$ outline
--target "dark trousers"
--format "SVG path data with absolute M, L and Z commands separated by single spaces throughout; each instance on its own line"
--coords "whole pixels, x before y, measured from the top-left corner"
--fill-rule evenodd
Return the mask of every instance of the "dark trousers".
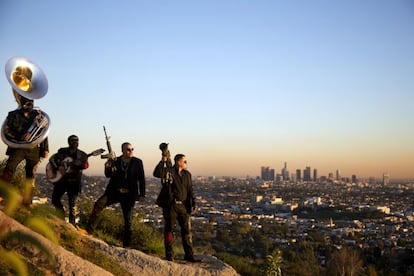
M 58 182 L 54 184 L 54 187 L 52 195 L 52 203 L 55 207 L 55 208 L 59 210 L 64 214 L 64 207 L 61 201 L 63 194 L 67 193 L 68 198 L 69 218 L 69 222 L 74 225 L 76 224 L 75 220 L 76 214 L 76 200 L 79 194 L 80 183 L 76 181 L 67 181 L 63 180 Z
M 186 210 L 185 206 L 182 204 L 173 203 L 170 208 L 163 209 L 163 215 L 165 224 L 164 233 L 164 241 L 166 258 L 172 258 L 174 253 L 173 252 L 172 244 L 173 240 L 172 236 L 172 232 L 177 220 L 181 230 L 181 235 L 183 248 L 185 253 L 185 257 L 193 257 L 193 250 L 191 230 L 190 223 L 190 217 Z
M 26 183 L 22 186 L 23 192 L 23 205 L 30 205 L 32 201 L 32 198 L 35 192 L 34 189 L 35 184 L 34 183 L 37 166 L 40 160 L 39 152 L 39 148 L 37 147 L 30 149 L 21 149 L 7 148 L 7 154 L 9 157 L 7 160 L 6 165 L 3 171 L 2 178 L 7 181 L 10 181 L 15 172 L 18 165 L 24 160 L 26 161 L 25 167 L 25 171 Z
M 124 222 L 124 229 L 123 246 L 126 247 L 131 245 L 132 233 L 132 211 L 134 207 L 135 203 L 135 198 L 129 193 L 122 193 L 116 192 L 114 193 L 106 193 L 99 198 L 95 203 L 91 214 L 88 223 L 88 230 L 92 232 L 96 229 L 97 225 L 97 219 L 99 215 L 105 207 L 109 206 L 116 203 L 120 203 L 122 210 Z
M 15 173 L 16 168 L 22 160 L 26 160 L 25 170 L 25 174 L 27 178 L 34 178 L 38 163 L 40 160 L 39 149 L 40 148 L 36 147 L 31 149 L 18 149 L 8 148 L 7 153 L 9 157 L 6 164 L 5 170 L 3 173 L 3 178 L 7 180 Z

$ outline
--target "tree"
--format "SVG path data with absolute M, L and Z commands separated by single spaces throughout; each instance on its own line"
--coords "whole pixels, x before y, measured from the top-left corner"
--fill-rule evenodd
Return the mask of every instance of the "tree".
M 277 248 L 273 253 L 272 255 L 267 255 L 263 269 L 263 274 L 267 276 L 282 276 L 281 267 L 283 260 L 281 251 Z
M 338 251 L 334 252 L 328 264 L 327 269 L 328 275 L 352 276 L 359 275 L 361 274 L 363 266 L 363 262 L 358 252 L 348 247 L 343 247 Z
M 286 253 L 287 263 L 284 269 L 286 275 L 298 275 L 302 276 L 307 275 L 312 276 L 321 275 L 321 268 L 319 264 L 315 254 L 315 250 L 311 243 L 303 241 L 289 248 Z

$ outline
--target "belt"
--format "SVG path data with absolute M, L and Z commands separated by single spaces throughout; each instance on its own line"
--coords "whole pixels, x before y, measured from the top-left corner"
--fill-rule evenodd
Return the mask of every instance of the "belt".
M 119 188 L 118 191 L 122 194 L 128 193 L 130 191 L 128 189 L 124 188 Z

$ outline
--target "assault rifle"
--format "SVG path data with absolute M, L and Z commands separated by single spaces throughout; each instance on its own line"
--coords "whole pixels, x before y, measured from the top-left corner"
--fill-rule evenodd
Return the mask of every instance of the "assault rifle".
M 107 134 L 105 126 L 103 126 L 104 131 L 105 135 L 106 143 L 108 149 L 108 153 L 103 155 L 101 155 L 101 159 L 105 159 L 114 160 L 116 159 L 116 155 L 114 151 L 112 149 L 110 141 L 110 137 Z

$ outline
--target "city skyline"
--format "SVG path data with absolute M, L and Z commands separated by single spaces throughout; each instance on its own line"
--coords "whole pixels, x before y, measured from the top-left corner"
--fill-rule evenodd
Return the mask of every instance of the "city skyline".
M 380 180 L 387 180 L 391 179 L 402 180 L 398 178 L 392 178 L 388 172 L 383 172 L 382 174 L 378 175 L 362 176 L 358 175 L 354 172 L 349 172 L 348 174 L 344 174 L 339 168 L 329 171 L 325 173 L 320 173 L 319 169 L 315 167 L 308 165 L 303 168 L 289 168 L 287 162 L 284 162 L 284 166 L 278 169 L 270 166 L 261 166 L 259 175 L 257 176 L 266 181 L 267 180 L 292 181 L 320 181 L 321 179 L 326 180 L 332 180 L 343 181 L 345 178 L 348 181 L 366 181 L 371 179 Z M 410 178 L 406 179 L 409 180 Z
M 105 125 L 115 153 L 120 156 L 121 143 L 130 141 L 136 150 L 135 155 L 143 160 L 146 174 L 150 176 L 160 158 L 159 143 L 167 142 L 173 155 L 179 153 L 187 154 L 189 169 L 194 176 L 259 176 L 261 166 L 282 167 L 285 161 L 292 168 L 316 167 L 321 176 L 340 168 L 343 175 L 355 174 L 359 177 L 380 177 L 387 172 L 391 178 L 414 178 L 414 108 L 414 83 L 411 76 L 414 71 L 414 5 L 409 1 L 309 1 L 284 2 L 280 1 L 160 1 L 82 2 L 78 0 L 59 3 L 52 1 L 6 0 L 0 2 L 0 66 L 4 66 L 10 57 L 24 56 L 38 64 L 46 74 L 49 84 L 48 94 L 34 103 L 51 117 L 49 140 L 50 154 L 67 145 L 67 137 L 73 133 L 80 137 L 80 148 L 88 153 L 98 148 L 106 148 L 103 129 Z M 17 107 L 5 74 L 0 75 L 0 121 L 4 120 L 9 112 Z M 102 175 L 104 159 L 90 157 L 90 168 L 83 173 L 89 175 Z M 0 141 L 0 159 L 6 158 L 6 145 Z M 43 173 L 46 163 L 44 159 L 38 171 Z

